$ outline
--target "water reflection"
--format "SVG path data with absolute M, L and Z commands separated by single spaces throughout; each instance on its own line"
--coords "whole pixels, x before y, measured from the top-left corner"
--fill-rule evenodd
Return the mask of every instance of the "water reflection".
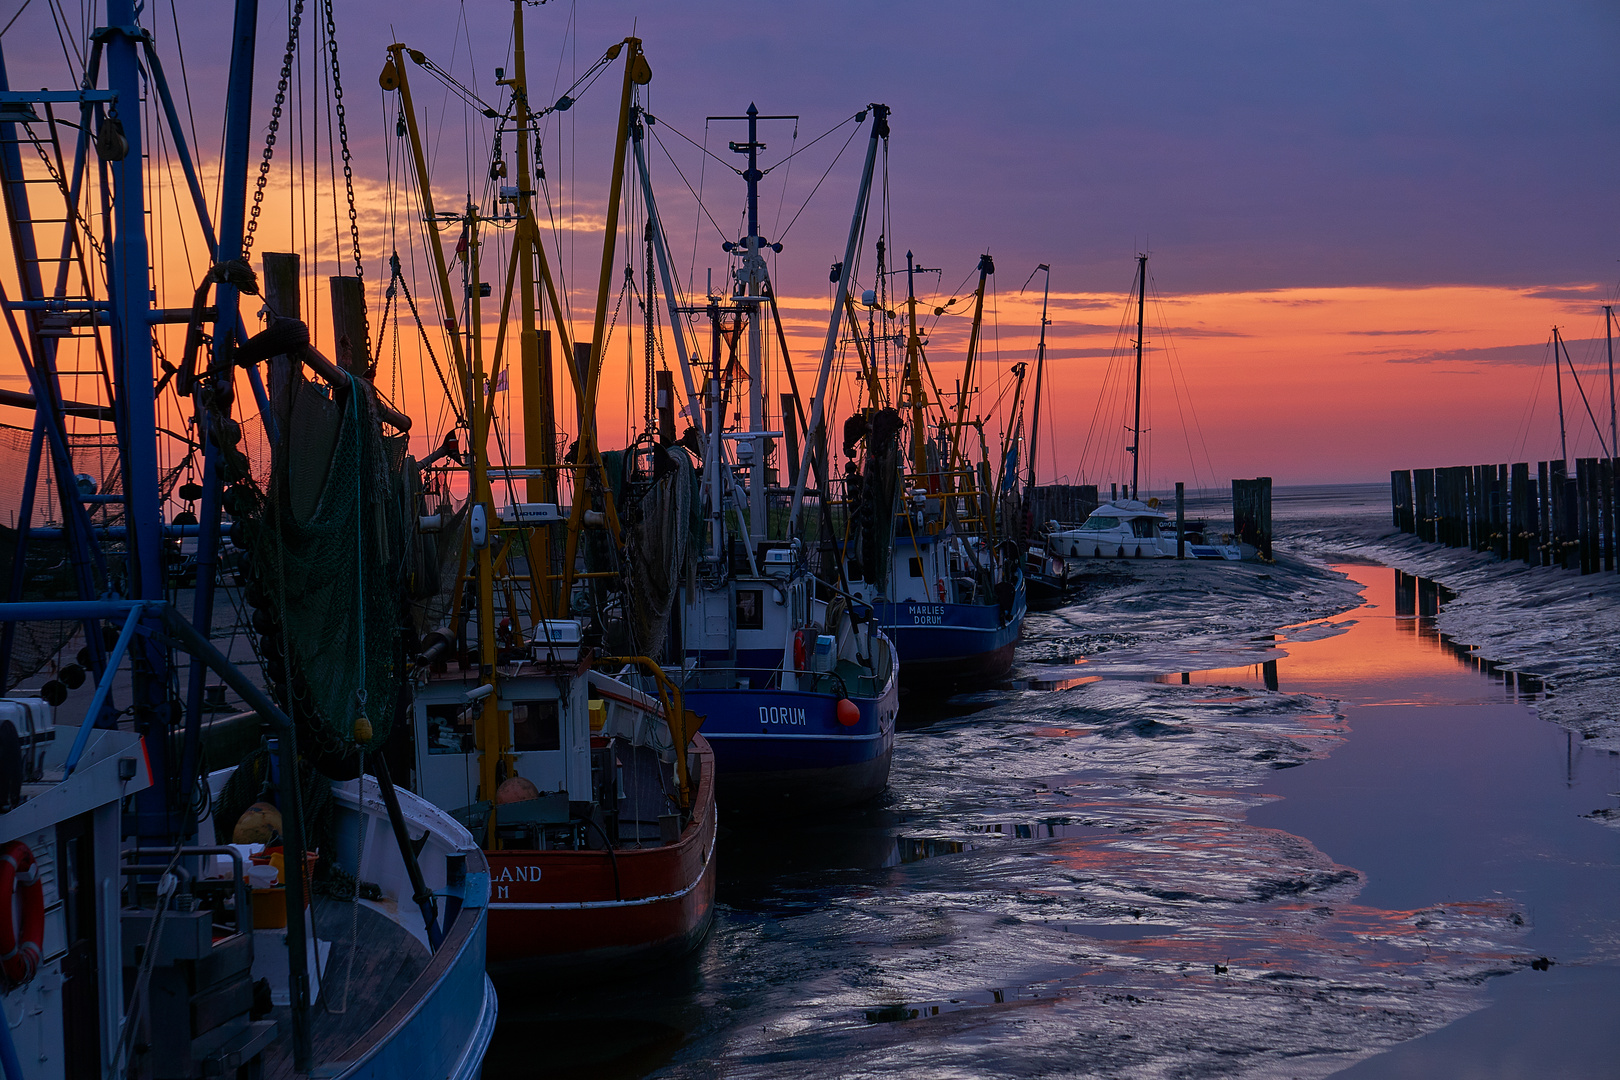
M 1156 676 L 1154 681 L 1167 684 L 1248 686 L 1272 691 L 1316 693 L 1355 703 L 1530 702 L 1546 696 L 1544 681 L 1532 674 L 1507 670 L 1478 656 L 1472 648 L 1439 631 L 1435 625 L 1439 607 L 1454 597 L 1443 585 L 1390 568 L 1362 565 L 1334 566 L 1363 588 L 1364 606 L 1342 615 L 1289 627 L 1274 638 L 1276 648 L 1287 655 L 1244 666 L 1185 671 Z M 1432 661 L 1437 654 L 1448 662 L 1439 666 Z
M 1432 628 L 1442 592 L 1383 568 L 1344 567 L 1367 591 L 1357 611 L 1235 646 L 1266 650 L 1252 667 L 1198 672 L 1185 653 L 1158 667 L 1138 656 L 1125 665 L 1050 662 L 1034 685 L 1060 692 L 1005 690 L 915 710 L 897 743 L 891 792 L 881 804 L 836 814 L 751 815 L 749 807 L 722 807 L 716 929 L 688 964 L 598 987 L 506 994 L 489 1075 L 534 1072 L 537 1046 L 572 1075 L 614 1078 L 949 1075 L 1313 1075 L 1457 1018 L 1478 1006 L 1484 981 L 1534 958 L 1522 947 L 1539 914 L 1489 880 L 1453 888 L 1367 893 L 1368 866 L 1381 882 L 1384 867 L 1315 825 L 1285 828 L 1257 813 L 1287 782 L 1309 788 L 1316 768 L 1351 745 L 1343 712 L 1323 696 L 1359 701 L 1499 701 L 1522 690 L 1463 657 Z M 1455 789 L 1459 820 L 1491 790 Z M 1130 646 L 1133 612 L 1121 609 L 1113 641 Z M 1396 761 L 1409 785 L 1425 784 L 1424 765 Z M 1361 815 L 1339 813 L 1337 826 L 1354 831 Z M 1391 772 L 1388 754 L 1359 768 Z M 1484 752 L 1452 754 L 1462 769 Z M 1382 851 L 1398 855 L 1399 829 Z

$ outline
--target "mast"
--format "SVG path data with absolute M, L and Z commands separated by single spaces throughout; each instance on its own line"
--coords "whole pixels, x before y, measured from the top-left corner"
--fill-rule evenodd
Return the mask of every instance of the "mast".
M 1552 331 L 1555 368 L 1555 377 L 1559 410 L 1560 432 L 1560 454 L 1567 467 L 1567 440 L 1563 398 L 1562 391 L 1560 358 L 1561 340 L 1558 328 L 1554 326 Z
M 514 77 L 511 81 L 515 113 L 518 200 L 515 239 L 521 323 L 520 350 L 524 428 L 524 464 L 533 470 L 526 482 L 526 498 L 532 502 L 555 503 L 557 492 L 556 476 L 552 469 L 555 447 L 552 435 L 555 427 L 550 348 L 541 348 L 536 322 L 535 253 L 539 245 L 533 214 L 533 180 L 531 151 L 530 106 L 527 97 L 526 58 L 522 0 L 513 0 Z M 546 593 L 541 576 L 545 571 L 548 558 L 538 567 L 530 566 L 531 592 L 536 601 Z M 538 550 L 549 554 L 549 545 L 541 544 Z
M 1050 268 L 1048 264 L 1038 264 L 1037 271 L 1046 271 L 1045 284 L 1043 288 L 1043 298 L 1040 335 L 1037 352 L 1034 392 L 1034 402 L 1029 451 L 1028 490 L 1033 493 L 1036 483 L 1036 455 L 1038 447 L 1040 413 L 1044 364 L 1045 340 L 1046 335 L 1050 279 Z
M 952 441 L 951 461 L 947 471 L 946 490 L 956 490 L 955 481 L 950 477 L 955 473 L 958 463 L 966 458 L 964 447 L 965 437 L 964 429 L 968 401 L 973 392 L 973 369 L 981 334 L 983 309 L 988 275 L 995 273 L 992 257 L 987 253 L 979 259 L 978 268 L 979 279 L 975 294 L 975 305 L 964 370 L 958 395 L 955 423 L 951 433 Z
M 882 104 L 871 104 L 874 122 L 867 149 L 863 170 L 839 276 L 826 338 L 804 447 L 791 501 L 789 519 L 790 535 L 797 530 L 800 507 L 802 503 L 810 460 L 818 442 L 817 435 L 824 421 L 824 399 L 836 352 L 857 249 L 863 229 L 879 142 L 889 137 L 889 107 Z M 915 312 L 912 308 L 913 336 L 915 341 Z
M 743 260 L 745 295 L 751 299 L 747 304 L 749 385 L 749 432 L 754 433 L 764 430 L 764 394 L 759 305 L 764 269 L 758 225 L 758 187 L 762 174 L 758 167 L 757 154 L 765 145 L 758 141 L 758 106 L 751 103 L 747 111 L 748 139 L 745 144 L 731 143 L 733 152 L 747 152 L 748 166 L 743 175 L 747 186 L 747 230 Z M 751 545 L 756 545 L 765 538 L 765 469 L 763 440 L 756 438 L 751 441 L 752 459 L 748 482 L 748 528 Z
M 678 283 L 670 272 L 665 238 L 647 165 L 644 140 L 646 126 L 654 121 L 639 107 L 635 112 L 636 120 L 631 129 L 632 147 L 647 214 L 647 229 L 653 241 L 657 272 L 662 286 L 686 393 L 686 412 L 691 424 L 700 435 L 705 431 L 706 423 L 699 401 L 686 334 L 685 324 L 681 318 Z
M 1141 401 L 1145 320 L 1145 281 L 1148 256 L 1144 253 L 1137 256 L 1139 264 L 1137 288 L 1138 310 L 1138 329 L 1136 345 L 1135 400 L 1134 407 L 1133 442 L 1129 449 L 1133 458 L 1133 467 L 1130 497 L 1135 500 L 1138 496 L 1139 468 L 1139 455 L 1141 439 Z
M 912 416 L 911 430 L 912 438 L 912 471 L 918 475 L 927 470 L 926 451 L 926 393 L 921 376 L 921 345 L 917 327 L 916 309 L 917 301 L 914 285 L 914 275 L 918 272 L 926 272 L 927 268 L 916 266 L 912 250 L 906 252 L 908 293 L 907 301 L 909 326 L 905 375 L 902 381 L 909 384 Z
M 1610 447 L 1613 454 L 1620 457 L 1620 428 L 1617 428 L 1616 417 L 1613 338 L 1612 333 L 1613 305 L 1605 305 L 1605 324 L 1608 365 L 1608 375 L 1611 403 L 1611 434 Z

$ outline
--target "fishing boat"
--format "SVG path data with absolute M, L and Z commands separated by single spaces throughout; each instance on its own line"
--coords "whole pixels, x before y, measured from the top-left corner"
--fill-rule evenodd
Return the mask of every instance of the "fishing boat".
M 609 479 L 595 429 L 596 397 L 626 155 L 640 90 L 652 76 L 638 38 L 628 38 L 606 50 L 562 101 L 622 57 L 621 97 L 593 344 L 575 352 L 535 218 L 534 142 L 543 112 L 529 108 L 521 0 L 513 5 L 514 67 L 496 126 L 516 135 L 509 185 L 492 185 L 496 205 L 485 215 L 472 197 L 457 213 L 437 214 L 412 93 L 410 71 L 439 72 L 428 56 L 401 44 L 392 45 L 380 83 L 397 97 L 403 151 L 415 163 L 425 242 L 433 260 L 434 284 L 458 389 L 459 422 L 427 477 L 446 499 L 457 482 L 469 493 L 459 511 L 421 515 L 418 523 L 460 548 L 448 606 L 419 606 L 411 711 L 414 789 L 478 836 L 491 870 L 489 970 L 499 978 L 526 981 L 540 974 L 596 975 L 679 957 L 697 945 L 712 922 L 716 833 L 716 756 L 698 730 L 701 711 L 645 652 L 657 650 L 663 615 L 647 609 L 650 593 L 625 586 L 626 575 L 650 570 L 679 577 L 681 553 L 655 548 L 662 499 L 673 509 L 686 471 L 641 483 L 633 495 Z M 575 359 L 577 440 L 569 461 L 558 461 L 548 334 L 537 331 L 537 286 L 544 287 L 564 355 Z M 482 247 L 501 229 L 513 243 L 495 350 L 486 366 L 482 332 Z M 515 367 L 524 387 L 524 460 L 510 462 L 494 402 L 507 367 Z M 462 280 L 454 286 L 440 233 L 455 230 Z M 515 298 L 519 325 L 517 357 L 510 357 L 505 326 Z M 498 136 L 491 179 L 509 175 Z M 641 559 L 627 568 L 625 546 L 634 538 Z
M 995 267 L 990 255 L 980 257 L 966 364 L 954 421 L 928 397 L 923 380 L 927 362 L 917 325 L 916 264 L 908 251 L 906 308 L 909 328 L 904 369 L 894 399 L 909 413 L 909 425 L 899 409 L 887 407 L 875 374 L 876 356 L 859 355 L 869 396 L 866 409 L 845 422 L 844 452 L 853 459 L 846 468 L 844 504 L 848 521 L 843 548 L 844 570 L 852 594 L 873 606 L 880 627 L 895 640 L 904 684 L 941 692 L 993 681 L 1009 671 L 1027 607 L 1023 560 L 1012 538 L 997 538 L 997 504 L 1012 500 L 1017 443 L 1011 425 L 1002 454 L 1002 492 L 992 490 L 982 421 L 968 418 L 987 282 Z M 977 468 L 969 458 L 968 439 L 976 430 L 984 459 Z M 1017 388 L 1011 413 L 1018 416 L 1025 367 L 1016 365 Z M 897 443 L 909 429 L 909 450 L 903 457 Z M 880 253 L 877 275 L 880 282 L 886 277 Z
M 0 1061 L 8 1080 L 118 1076 L 299 1075 L 444 1078 L 475 1077 L 493 1030 L 497 999 L 484 969 L 489 869 L 464 827 L 391 783 L 384 762 L 388 709 L 378 701 L 367 720 L 364 687 L 392 665 L 383 651 L 336 691 L 356 706 L 341 716 L 294 707 L 215 647 L 213 625 L 224 504 L 260 503 L 265 480 L 240 449 L 243 419 L 266 424 L 283 468 L 288 459 L 238 301 L 259 286 L 243 259 L 257 5 L 239 2 L 232 36 L 218 217 L 210 213 L 154 38 L 132 0 L 109 0 L 78 85 L 66 91 L 0 91 L 0 175 L 20 297 L 0 285 L 5 328 L 29 382 L 27 436 L 18 503 L 6 507 L 11 555 L 0 639 L 0 952 L 5 952 Z M 174 175 L 144 172 L 161 146 L 184 180 L 210 264 L 184 306 L 158 307 L 164 283 L 148 279 L 154 240 L 145 194 Z M 264 734 L 245 761 L 204 771 L 206 679 L 217 678 L 247 705 Z M 327 363 L 305 345 L 284 351 L 323 374 L 324 401 L 355 420 L 348 431 L 381 439 L 367 378 Z M 171 575 L 184 537 L 197 538 L 191 614 L 170 597 Z M 332 782 L 321 761 L 377 753 L 375 773 Z M 159 407 L 181 415 L 192 436 L 179 438 L 158 425 Z M 76 106 L 76 124 L 55 117 L 61 104 Z M 168 323 L 184 329 L 184 347 L 168 339 Z M 40 555 L 66 572 L 36 573 Z M 160 467 L 177 444 L 183 465 Z M 93 233 L 89 206 L 103 212 Z
M 731 147 L 747 157 L 746 232 L 727 249 L 736 256 L 735 291 L 710 297 L 697 311 L 709 319 L 711 350 L 707 390 L 690 396 L 694 435 L 702 447 L 699 515 L 705 525 L 695 566 L 680 585 L 667 676 L 680 685 L 688 707 L 703 716 L 724 797 L 745 805 L 784 798 L 805 806 L 849 805 L 872 799 L 887 788 L 898 707 L 898 669 L 894 645 L 882 630 L 872 606 L 813 564 L 803 524 L 807 479 L 813 469 L 821 479 L 821 526 L 827 528 L 825 469 L 810 438 L 794 467 L 794 487 L 771 490 L 768 447 L 785 432 L 764 429 L 762 336 L 767 314 L 774 318 L 784 363 L 789 361 L 762 254 L 769 244 L 758 228 L 759 122 L 766 119 L 751 105 L 745 116 L 710 118 L 710 122 L 747 122 L 747 140 Z M 888 138 L 887 107 L 873 104 L 856 118 L 873 122 L 817 385 L 803 431 L 819 430 L 853 263 L 880 143 Z M 728 429 L 724 406 L 746 393 L 747 420 Z M 733 350 L 746 331 L 746 365 L 724 362 L 723 343 Z M 683 332 L 675 337 L 689 389 L 694 384 Z M 659 256 L 667 297 L 679 296 Z M 804 404 L 796 400 L 783 410 L 790 424 Z M 638 148 L 638 166 L 651 199 L 644 158 Z

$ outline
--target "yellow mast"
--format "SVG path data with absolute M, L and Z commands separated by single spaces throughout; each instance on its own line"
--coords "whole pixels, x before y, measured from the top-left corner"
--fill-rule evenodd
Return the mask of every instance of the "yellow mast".
M 963 458 L 964 424 L 968 401 L 973 391 L 973 369 L 980 337 L 987 276 L 994 271 L 993 262 L 989 254 L 982 255 L 978 267 L 979 279 L 975 295 L 975 305 L 963 376 L 958 396 L 956 416 L 951 435 L 952 443 L 951 459 L 946 471 L 948 477 L 956 471 L 959 461 Z M 951 482 L 947 479 L 948 490 Z
M 614 254 L 634 86 L 650 83 L 651 70 L 641 50 L 641 39 L 630 36 L 607 52 L 609 59 L 615 58 L 622 45 L 630 47 L 624 74 L 608 203 L 599 286 L 587 372 L 582 373 L 581 428 L 578 443 L 578 462 L 571 510 L 561 572 L 563 603 L 567 602 L 574 578 L 579 534 L 591 495 L 589 480 L 593 471 L 599 480 L 607 524 L 615 546 L 619 544 L 619 525 L 606 470 L 602 465 L 595 430 L 596 395 L 602 362 L 608 299 L 614 268 Z
M 927 438 L 926 417 L 927 394 L 922 382 L 922 357 L 916 317 L 917 299 L 913 289 L 908 287 L 908 315 L 909 327 L 905 373 L 902 379 L 910 385 L 912 450 L 912 471 L 916 474 L 923 474 L 927 470 L 926 447 Z M 908 283 L 912 272 L 910 265 L 911 255 L 908 251 Z

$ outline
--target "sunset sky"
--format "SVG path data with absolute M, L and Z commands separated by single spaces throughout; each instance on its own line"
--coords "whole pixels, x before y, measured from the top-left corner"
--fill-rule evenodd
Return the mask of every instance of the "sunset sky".
M 1033 359 L 1042 277 L 1019 291 L 1038 262 L 1051 264 L 1052 310 L 1039 478 L 1108 483 L 1126 473 L 1118 396 L 1103 393 L 1139 251 L 1151 253 L 1146 488 L 1270 474 L 1279 484 L 1386 479 L 1389 468 L 1557 457 L 1557 416 L 1547 339 L 1560 326 L 1607 435 L 1602 305 L 1617 300 L 1620 6 L 1600 0 L 1540 4 L 876 4 L 551 3 L 527 8 L 531 100 L 550 102 L 610 44 L 635 29 L 655 73 L 645 101 L 663 129 L 651 163 L 678 273 L 702 293 L 707 269 L 725 274 L 721 231 L 698 212 L 689 182 L 725 231 L 738 229 L 743 183 L 681 135 L 724 157 L 742 127 L 704 121 L 748 107 L 801 117 L 764 126 L 767 167 L 875 101 L 892 107 L 886 209 L 874 198 L 862 266 L 868 288 L 880 213 L 886 214 L 891 258 L 943 269 L 918 280 L 930 306 L 967 294 L 979 254 L 996 258 L 986 319 L 986 406 L 1006 389 L 1011 363 Z M 375 298 L 391 247 L 408 254 L 409 213 L 393 196 L 394 102 L 375 82 L 389 41 L 406 41 L 493 103 L 495 66 L 510 67 L 509 3 L 336 0 L 337 22 L 368 282 Z M 798 371 L 813 367 L 829 311 L 828 266 L 842 255 L 867 126 L 837 159 L 848 125 L 765 179 L 761 230 L 785 249 L 771 260 Z M 594 301 L 619 65 L 548 121 L 545 151 L 574 323 L 583 327 Z M 177 20 L 204 172 L 216 177 L 230 4 L 149 0 L 147 18 L 178 84 Z M 428 118 L 439 207 L 456 208 L 488 172 L 489 132 L 438 84 L 414 67 L 410 78 Z M 74 84 L 46 4 L 32 4 L 1 40 L 12 87 Z M 286 36 L 286 6 L 262 3 L 253 158 L 258 159 Z M 296 151 L 291 108 L 270 184 L 259 252 L 287 246 L 294 192 L 283 169 Z M 400 402 L 420 416 L 423 447 L 443 432 L 424 400 L 413 328 L 404 326 Z M 958 375 L 967 319 L 947 316 L 931 324 L 930 355 L 942 388 Z M 169 224 L 158 268 L 164 304 L 190 302 L 184 237 Z M 615 338 L 601 416 L 609 444 L 625 430 L 624 339 Z M 1571 456 L 1599 454 L 1591 423 L 1566 373 Z M 315 194 L 322 275 L 337 271 L 330 188 Z M 302 75 L 309 87 L 317 54 L 315 5 L 307 7 Z M 8 341 L 0 345 L 0 386 L 19 388 L 21 371 Z M 25 424 L 27 414 L 5 408 L 0 423 Z M 486 248 L 486 277 L 506 262 Z M 305 119 L 327 106 L 309 91 Z

